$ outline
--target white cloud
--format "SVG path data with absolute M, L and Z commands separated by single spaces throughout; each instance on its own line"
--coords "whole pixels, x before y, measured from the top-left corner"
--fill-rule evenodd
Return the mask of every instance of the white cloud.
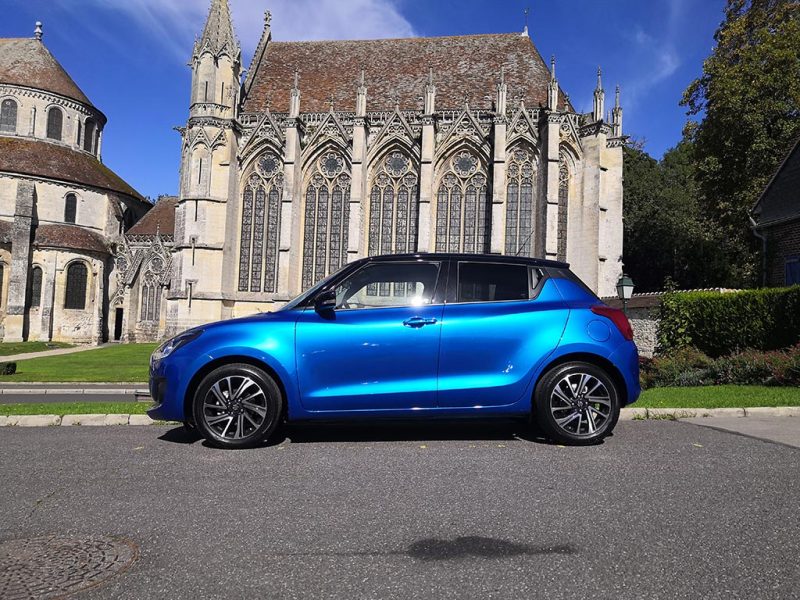
M 272 11 L 272 35 L 275 40 L 360 39 L 413 36 L 413 28 L 401 14 L 392 0 L 230 0 L 235 29 L 241 41 L 246 59 L 251 56 L 263 30 L 265 9 Z M 186 60 L 190 54 L 193 40 L 201 32 L 211 0 L 91 0 L 97 5 L 106 9 L 124 12 L 146 30 L 179 60 Z

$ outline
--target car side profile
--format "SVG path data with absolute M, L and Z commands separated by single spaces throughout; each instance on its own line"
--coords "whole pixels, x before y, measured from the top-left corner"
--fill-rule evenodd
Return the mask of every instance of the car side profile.
M 281 421 L 332 419 L 507 417 L 531 417 L 548 437 L 567 444 L 595 444 L 613 431 L 621 408 L 639 398 L 638 356 L 630 326 L 623 312 L 606 306 L 563 263 L 522 257 L 421 253 L 371 257 L 352 262 L 276 311 L 206 325 L 186 331 L 162 344 L 151 356 L 150 389 L 155 405 L 147 412 L 152 418 L 186 422 L 216 447 L 249 448 L 267 440 Z

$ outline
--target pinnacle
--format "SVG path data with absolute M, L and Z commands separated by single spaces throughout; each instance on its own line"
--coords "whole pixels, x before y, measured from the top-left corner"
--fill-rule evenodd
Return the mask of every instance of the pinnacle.
M 228 0 L 212 0 L 203 33 L 197 45 L 198 50 L 202 51 L 207 49 L 217 56 L 225 52 L 233 57 L 237 57 L 240 51 L 239 43 L 235 35 Z

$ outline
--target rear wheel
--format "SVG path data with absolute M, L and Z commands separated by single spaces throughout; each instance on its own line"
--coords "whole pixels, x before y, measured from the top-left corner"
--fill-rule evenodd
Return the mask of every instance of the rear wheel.
M 593 364 L 576 361 L 559 365 L 546 373 L 539 382 L 536 388 L 534 400 L 534 410 L 537 422 L 547 436 L 559 442 L 574 445 L 587 445 L 596 443 L 611 433 L 619 417 L 620 403 L 620 395 L 614 380 L 602 369 Z
M 245 448 L 257 445 L 268 438 L 278 424 L 282 405 L 280 391 L 274 380 L 262 370 L 247 364 L 230 364 L 215 369 L 202 380 L 195 395 L 193 405 L 193 420 L 200 434 L 213 445 L 224 448 Z

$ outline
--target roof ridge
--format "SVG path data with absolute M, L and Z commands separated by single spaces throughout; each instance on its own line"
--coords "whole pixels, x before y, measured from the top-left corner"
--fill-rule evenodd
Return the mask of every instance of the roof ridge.
M 293 44 L 332 43 L 354 43 L 371 42 L 394 41 L 409 41 L 440 40 L 464 38 L 493 37 L 503 37 L 524 39 L 528 38 L 519 33 L 511 32 L 505 33 L 484 33 L 430 36 L 415 36 L 397 37 L 379 38 L 345 39 L 302 40 L 273 40 L 269 44 Z

